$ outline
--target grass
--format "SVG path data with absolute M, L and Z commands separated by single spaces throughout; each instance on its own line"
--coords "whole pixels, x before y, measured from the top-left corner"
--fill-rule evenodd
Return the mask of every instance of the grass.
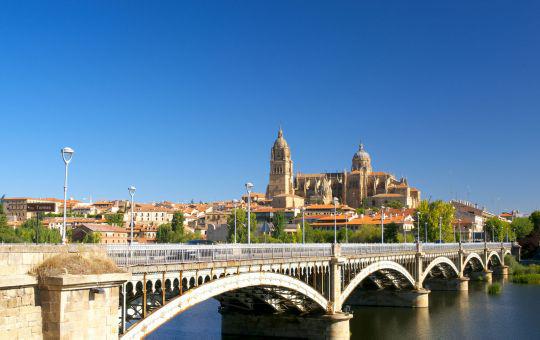
M 494 283 L 488 286 L 488 291 L 487 289 L 488 294 L 493 295 L 497 295 L 501 294 L 502 290 L 502 286 L 497 282 Z
M 524 274 L 518 274 L 512 275 L 511 281 L 514 283 L 523 284 L 540 284 L 540 273 L 528 273 Z
M 529 265 L 525 266 L 516 261 L 512 256 L 505 257 L 505 262 L 509 267 L 510 274 L 512 275 L 511 280 L 513 283 L 528 284 L 540 284 L 540 265 Z
M 58 276 L 68 274 L 85 275 L 122 272 L 122 270 L 110 259 L 103 254 L 95 253 L 62 253 L 48 259 L 33 269 L 31 273 L 41 279 L 45 277 Z

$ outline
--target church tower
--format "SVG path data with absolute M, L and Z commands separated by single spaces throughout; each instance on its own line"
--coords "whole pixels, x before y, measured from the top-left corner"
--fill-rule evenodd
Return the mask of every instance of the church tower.
M 271 150 L 270 169 L 270 176 L 266 194 L 267 198 L 271 199 L 275 196 L 283 194 L 287 194 L 294 195 L 293 182 L 293 163 L 291 159 L 290 150 L 286 141 L 283 137 L 283 132 L 281 127 L 278 132 L 278 136 Z

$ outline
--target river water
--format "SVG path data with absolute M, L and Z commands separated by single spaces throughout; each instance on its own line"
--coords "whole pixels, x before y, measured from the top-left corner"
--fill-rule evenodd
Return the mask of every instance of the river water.
M 540 339 L 540 285 L 517 285 L 503 282 L 502 294 L 496 296 L 487 294 L 485 283 L 470 283 L 468 292 L 432 292 L 429 297 L 430 307 L 421 309 L 378 307 L 353 307 L 354 318 L 350 321 L 351 339 L 467 339 Z M 219 303 L 212 299 L 202 303 L 179 315 L 149 335 L 147 339 L 221 339 L 221 316 L 218 312 Z

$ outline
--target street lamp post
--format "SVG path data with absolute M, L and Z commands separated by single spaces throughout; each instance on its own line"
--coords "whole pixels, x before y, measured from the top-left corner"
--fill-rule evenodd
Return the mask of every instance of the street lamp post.
M 442 243 L 442 217 L 443 216 L 439 217 L 439 243 Z
M 425 242 L 428 243 L 428 236 L 427 229 L 428 223 L 426 220 L 425 225 Z
M 338 198 L 336 197 L 333 198 L 334 208 L 334 243 L 338 244 L 337 243 L 337 218 L 336 216 L 337 212 L 337 208 Z
M 234 242 L 236 245 L 237 241 L 237 205 L 238 201 L 237 199 L 233 199 L 234 209 Z
M 251 198 L 251 194 L 252 188 L 255 186 L 250 182 L 249 182 L 245 184 L 245 185 L 248 196 L 247 211 L 247 216 L 248 240 L 248 244 L 252 243 L 251 242 L 250 237 L 250 224 L 251 226 L 250 219 L 250 210 Z
M 62 244 L 66 244 L 66 227 L 67 205 L 67 200 L 68 178 L 68 166 L 72 159 L 74 152 L 73 148 L 67 147 L 61 148 L 61 153 L 63 160 L 65 164 L 65 169 L 64 192 L 64 196 L 63 219 L 63 224 L 61 236 L 62 240 Z
M 420 216 L 421 214 L 418 210 L 417 212 L 417 242 L 420 243 Z
M 303 207 L 301 208 L 302 214 L 302 244 L 305 244 L 305 207 Z
M 460 238 L 459 242 L 462 243 L 463 241 L 463 235 L 461 225 L 461 220 L 462 219 L 458 218 L 458 226 Z
M 128 186 L 128 191 L 131 197 L 131 213 L 130 232 L 130 244 L 133 244 L 134 239 L 133 241 L 134 235 L 133 236 L 134 222 L 134 196 L 136 189 L 134 186 L 130 186 L 129 188 Z
M 386 207 L 382 206 L 381 207 L 381 243 L 384 244 L 384 208 Z

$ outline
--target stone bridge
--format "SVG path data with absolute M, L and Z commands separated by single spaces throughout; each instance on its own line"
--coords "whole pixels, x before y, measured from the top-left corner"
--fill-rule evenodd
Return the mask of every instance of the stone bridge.
M 468 290 L 468 279 L 491 280 L 491 273 L 507 274 L 507 268 L 504 264 L 504 256 L 511 253 L 512 245 L 508 243 L 412 244 L 267 244 L 198 246 L 176 245 L 156 245 L 108 246 L 107 255 L 131 274 L 131 278 L 120 286 L 120 336 L 124 339 L 140 339 L 179 313 L 209 298 L 216 298 L 220 303 L 221 314 L 242 313 L 246 315 L 295 315 L 323 317 L 332 320 L 331 326 L 321 331 L 335 338 L 349 338 L 347 306 L 355 304 L 412 307 L 428 307 L 428 295 L 431 290 Z
M 136 339 L 144 337 L 178 314 L 205 300 L 212 298 L 219 300 L 223 334 L 237 335 L 291 337 L 298 336 L 313 339 L 349 339 L 348 305 L 370 305 L 428 307 L 428 293 L 433 290 L 467 290 L 469 278 L 490 280 L 493 272 L 505 274 L 504 256 L 512 251 L 519 255 L 519 246 L 508 243 L 446 244 L 272 244 L 195 246 L 191 245 L 50 245 L 0 244 L 0 338 L 49 339 L 119 339 Z M 34 268 L 59 253 L 100 253 L 113 259 L 125 272 L 94 275 L 59 274 L 39 280 L 31 274 Z

